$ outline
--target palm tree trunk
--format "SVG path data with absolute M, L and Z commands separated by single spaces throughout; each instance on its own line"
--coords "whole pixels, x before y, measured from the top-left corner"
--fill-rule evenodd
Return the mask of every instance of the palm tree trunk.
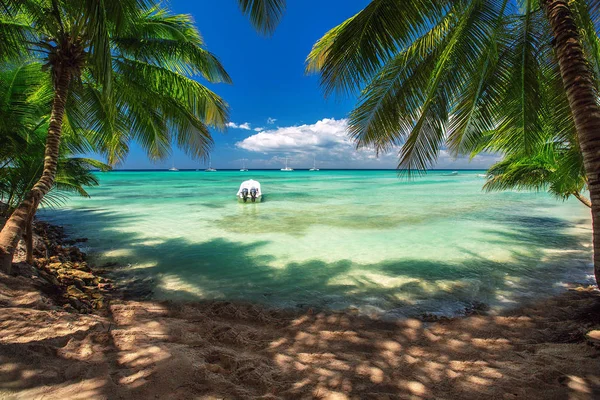
M 554 36 L 554 48 L 559 63 L 560 71 L 574 121 L 587 177 L 590 194 L 593 228 L 594 271 L 597 284 L 600 284 L 600 109 L 598 105 L 593 76 L 588 66 L 574 19 L 567 0 L 543 0 L 543 5 Z
M 42 175 L 22 202 L 14 211 L 0 232 L 0 270 L 10 274 L 13 256 L 19 241 L 27 227 L 30 214 L 35 211 L 36 206 L 51 189 L 53 185 L 56 173 L 62 130 L 62 125 L 71 76 L 70 68 L 62 68 L 56 83 L 50 121 L 46 143 L 44 166 Z
M 26 238 L 25 245 L 26 243 L 26 262 L 32 266 L 34 261 L 33 256 L 33 223 L 34 219 L 39 203 L 35 202 L 32 207 L 27 222 L 26 230 L 25 234 Z
M 31 265 L 33 265 L 33 214 L 32 212 L 29 218 L 28 217 L 25 235 L 26 253 L 26 262 Z
M 582 195 L 578 192 L 574 192 L 573 195 L 583 204 L 589 208 L 592 208 L 592 204 L 590 200 L 586 197 Z

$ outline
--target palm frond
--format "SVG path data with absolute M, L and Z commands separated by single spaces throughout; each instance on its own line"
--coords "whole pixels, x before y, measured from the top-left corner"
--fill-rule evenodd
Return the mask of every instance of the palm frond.
M 286 6 L 286 0 L 238 0 L 238 2 L 240 9 L 244 15 L 248 16 L 250 21 L 257 31 L 263 34 L 271 34 L 275 29 L 283 17 Z
M 380 70 L 383 65 L 398 52 L 406 48 L 446 14 L 454 1 L 446 0 L 408 0 L 404 1 L 388 0 L 373 0 L 367 7 L 353 17 L 326 33 L 322 39 L 316 43 L 307 59 L 307 72 L 319 72 L 321 84 L 326 95 L 334 93 L 342 94 L 355 93 Z

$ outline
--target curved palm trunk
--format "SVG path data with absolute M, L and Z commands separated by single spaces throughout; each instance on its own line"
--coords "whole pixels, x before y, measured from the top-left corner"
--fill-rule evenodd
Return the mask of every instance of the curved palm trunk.
M 593 76 L 587 64 L 576 25 L 567 0 L 543 0 L 543 5 L 554 36 L 554 47 L 558 61 L 563 82 L 573 117 L 582 154 L 590 193 L 593 229 L 594 269 L 597 284 L 600 284 L 600 108 L 597 103 L 597 94 L 595 89 Z
M 27 224 L 25 234 L 26 256 L 26 262 L 31 265 L 33 265 L 33 211 L 27 221 Z
M 62 68 L 56 84 L 50 122 L 47 136 L 43 171 L 42 175 L 27 195 L 22 203 L 17 207 L 8 220 L 0 233 L 0 270 L 7 273 L 11 272 L 12 259 L 18 243 L 27 227 L 30 215 L 32 219 L 37 205 L 53 186 L 56 173 L 62 130 L 62 126 L 71 74 L 68 68 Z
M 34 262 L 33 255 L 33 223 L 36 212 L 39 204 L 38 202 L 34 202 L 34 204 L 27 220 L 26 233 L 25 231 L 26 243 L 25 241 L 26 247 L 26 262 L 32 266 Z
M 592 208 L 592 204 L 590 200 L 586 197 L 582 195 L 578 192 L 574 192 L 576 193 L 573 193 L 574 197 L 575 197 L 583 204 L 589 208 Z

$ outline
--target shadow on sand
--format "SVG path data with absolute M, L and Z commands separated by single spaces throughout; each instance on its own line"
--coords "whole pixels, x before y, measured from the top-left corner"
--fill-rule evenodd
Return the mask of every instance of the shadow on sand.
M 82 210 L 77 217 L 96 228 L 98 237 L 105 237 L 120 248 L 126 242 L 129 257 L 137 263 L 153 265 L 144 269 L 120 269 L 123 280 L 152 276 L 177 282 L 172 288 L 161 283 L 159 290 L 171 297 L 218 296 L 224 286 L 243 299 L 259 294 L 268 304 L 279 299 L 307 302 L 301 310 L 278 311 L 246 303 L 205 301 L 196 303 L 123 300 L 113 302 L 105 316 L 69 314 L 57 309 L 24 278 L 0 276 L 0 291 L 4 307 L 0 309 L 0 398 L 166 398 L 276 398 L 369 399 L 592 398 L 600 396 L 600 352 L 585 343 L 584 333 L 600 324 L 600 300 L 597 290 L 574 291 L 498 316 L 475 316 L 430 324 L 411 318 L 388 323 L 345 313 L 319 312 L 308 307 L 332 305 L 320 302 L 316 294 L 358 299 L 371 296 L 398 307 L 410 307 L 412 303 L 402 298 L 429 300 L 455 293 L 462 308 L 468 298 L 493 301 L 518 285 L 523 292 L 536 292 L 540 283 L 532 278 L 510 283 L 505 277 L 529 265 L 548 283 L 559 279 L 565 268 L 557 268 L 568 259 L 549 256 L 547 250 L 583 249 L 589 238 L 568 233 L 571 226 L 558 219 L 517 217 L 498 222 L 497 240 L 516 250 L 510 263 L 496 263 L 465 251 L 466 261 L 459 264 L 412 260 L 391 261 L 358 267 L 392 280 L 402 275 L 404 281 L 385 286 L 381 280 L 355 274 L 356 266 L 352 261 L 291 263 L 280 269 L 270 268 L 271 257 L 255 255 L 265 242 L 247 244 L 215 239 L 201 244 L 175 239 L 148 244 L 148 240 L 112 230 L 124 221 L 119 215 Z M 473 280 L 490 289 L 484 293 L 467 284 Z M 184 255 L 195 258 L 196 263 L 182 262 Z M 518 251 L 523 242 L 528 251 Z M 544 257 L 542 264 L 530 262 Z

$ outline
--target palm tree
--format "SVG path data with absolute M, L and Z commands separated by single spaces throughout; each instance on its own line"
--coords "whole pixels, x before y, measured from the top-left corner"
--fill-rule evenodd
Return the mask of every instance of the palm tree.
M 521 190 L 547 191 L 558 198 L 564 200 L 572 196 L 576 198 L 587 207 L 591 208 L 591 201 L 582 194 L 587 188 L 587 180 L 584 172 L 581 154 L 578 148 L 569 147 L 561 143 L 549 143 L 533 155 L 524 155 L 514 154 L 508 155 L 501 161 L 490 167 L 487 172 L 487 181 L 484 185 L 484 189 L 488 191 Z
M 172 15 L 164 7 L 150 5 L 148 0 L 115 0 L 74 2 L 65 0 L 0 0 L 0 62 L 26 57 L 36 59 L 52 77 L 53 97 L 46 144 L 43 173 L 24 200 L 12 214 L 0 233 L 0 270 L 10 271 L 12 257 L 19 239 L 41 200 L 50 190 L 55 181 L 61 137 L 66 125 L 74 132 L 93 130 L 92 147 L 108 155 L 111 164 L 125 157 L 130 139 L 140 142 L 152 158 L 164 158 L 168 153 L 172 138 L 192 156 L 204 156 L 213 141 L 206 125 L 222 128 L 227 119 L 227 106 L 219 97 L 191 77 L 199 75 L 210 82 L 230 82 L 230 78 L 215 57 L 204 49 L 202 39 L 188 15 Z M 262 33 L 270 34 L 283 15 L 286 0 L 238 0 L 241 10 Z
M 128 141 L 137 140 L 153 158 L 164 158 L 168 153 L 172 139 L 194 156 L 203 156 L 212 142 L 207 125 L 222 127 L 227 119 L 227 106 L 219 97 L 190 77 L 198 74 L 211 82 L 230 82 L 228 76 L 216 58 L 204 49 L 201 37 L 188 16 L 171 14 L 164 8 L 147 6 L 140 0 L 88 2 L 25 0 L 8 4 L 10 13 L 3 13 L 0 22 L 1 30 L 21 39 L 12 45 L 22 44 L 16 50 L 23 56 L 34 59 L 50 73 L 53 94 L 42 174 L 20 205 L 13 212 L 0 233 L 0 267 L 8 272 L 16 245 L 41 200 L 52 188 L 56 176 L 63 125 L 74 131 L 94 131 L 92 143 L 94 148 L 108 154 L 111 164 L 120 160 L 126 153 Z
M 21 203 L 36 181 L 40 178 L 42 171 L 44 152 L 43 142 L 29 144 L 27 151 L 21 153 L 13 159 L 10 166 L 0 169 L 0 199 L 4 203 L 5 209 L 0 213 L 0 217 L 9 217 L 17 206 Z M 99 186 L 98 178 L 91 172 L 92 169 L 109 170 L 110 166 L 94 159 L 68 156 L 61 154 L 58 161 L 57 171 L 53 188 L 42 200 L 40 205 L 50 207 L 56 206 L 64 201 L 69 193 L 73 193 L 83 197 L 90 197 L 85 186 Z M 28 263 L 33 263 L 33 242 L 32 227 L 34 214 L 30 213 L 25 231 L 26 259 Z
M 445 146 L 456 155 L 486 150 L 481 144 L 483 136 L 494 135 L 506 154 L 530 157 L 539 149 L 551 128 L 556 141 L 564 141 L 573 128 L 582 157 L 591 198 L 594 227 L 594 260 L 596 279 L 600 283 L 600 111 L 596 100 L 600 69 L 600 44 L 595 27 L 600 19 L 600 2 L 577 0 L 373 0 L 365 9 L 331 30 L 315 44 L 307 60 L 309 72 L 319 72 L 325 93 L 359 93 L 358 104 L 350 115 L 349 132 L 359 146 L 371 146 L 379 152 L 399 148 L 399 167 L 411 171 L 423 171 L 434 163 L 440 150 Z
M 19 65 L 7 65 L 0 70 L 0 137 L 3 145 L 0 151 L 0 200 L 2 207 L 0 218 L 7 219 L 23 200 L 41 175 L 44 163 L 45 137 L 48 127 L 52 93 L 49 89 L 49 76 L 41 71 L 36 63 L 24 62 Z M 88 196 L 84 186 L 97 186 L 99 180 L 90 172 L 91 168 L 106 170 L 109 166 L 96 160 L 70 156 L 70 154 L 84 152 L 87 148 L 82 145 L 88 136 L 85 131 L 76 136 L 67 128 L 64 133 L 65 139 L 60 151 L 54 187 L 42 201 L 42 205 L 53 205 L 62 200 L 65 192 L 74 192 L 82 196 Z M 33 253 L 32 244 L 32 225 L 34 213 L 30 213 L 25 232 L 27 255 L 27 261 L 32 262 Z

